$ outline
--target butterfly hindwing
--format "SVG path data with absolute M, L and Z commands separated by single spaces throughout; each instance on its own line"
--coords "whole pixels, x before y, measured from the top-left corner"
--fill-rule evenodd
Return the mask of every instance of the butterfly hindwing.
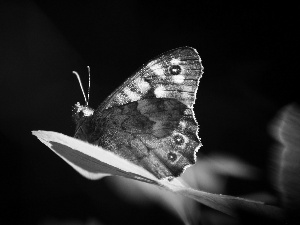
M 88 142 L 101 146 L 137 164 L 142 166 L 159 178 L 179 176 L 187 166 L 195 163 L 195 151 L 199 146 L 200 143 L 196 134 L 197 130 L 197 125 L 191 115 L 185 115 L 186 105 L 175 99 L 161 98 L 163 99 L 153 98 L 136 101 L 123 105 L 110 108 L 100 113 L 96 111 L 94 115 L 94 129 L 89 137 Z
M 184 47 L 166 53 L 151 61 L 140 69 L 136 74 L 131 77 L 105 100 L 93 113 L 93 115 L 88 114 L 76 120 L 77 126 L 75 137 L 103 147 L 143 167 L 154 174 L 157 178 L 175 177 L 179 176 L 187 166 L 194 164 L 196 159 L 196 153 L 201 144 L 197 134 L 198 132 L 198 125 L 194 116 L 193 105 L 195 103 L 196 93 L 203 68 L 198 54 L 194 48 Z M 77 111 L 74 116 L 78 116 L 81 106 L 77 106 Z M 88 107 L 81 107 L 85 109 Z

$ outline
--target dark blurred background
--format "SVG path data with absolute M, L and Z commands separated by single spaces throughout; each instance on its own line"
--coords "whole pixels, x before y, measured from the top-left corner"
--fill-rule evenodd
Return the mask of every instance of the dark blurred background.
M 234 3 L 226 1 L 174 1 L 170 2 L 156 1 L 70 1 L 0 1 L 0 57 L 1 143 L 2 173 L 1 186 L 6 188 L 2 193 L 2 211 L 6 214 L 0 218 L 0 224 L 44 224 L 48 221 L 76 221 L 79 225 L 91 220 L 98 224 L 183 224 L 179 219 L 155 204 L 142 207 L 138 207 L 128 203 L 114 193 L 107 183 L 108 178 L 98 181 L 91 181 L 82 177 L 31 134 L 31 130 L 43 130 L 54 131 L 72 136 L 75 128 L 71 115 L 72 106 L 78 101 L 84 103 L 78 83 L 71 71 L 76 70 L 80 74 L 86 91 L 88 86 L 87 65 L 91 66 L 91 79 L 90 106 L 96 108 L 107 96 L 144 63 L 163 52 L 182 46 L 190 46 L 197 49 L 202 59 L 205 70 L 199 86 L 195 108 L 195 113 L 200 126 L 200 135 L 204 146 L 200 149 L 202 156 L 217 153 L 232 155 L 258 168 L 261 172 L 260 177 L 254 181 L 240 180 L 229 177 L 223 194 L 239 196 L 258 191 L 266 191 L 277 196 L 268 172 L 270 156 L 274 142 L 268 132 L 268 126 L 279 109 L 292 102 L 299 102 L 298 55 L 299 39 L 296 35 L 298 28 L 295 6 L 276 3 L 268 4 L 262 1 L 256 4 L 252 1 Z

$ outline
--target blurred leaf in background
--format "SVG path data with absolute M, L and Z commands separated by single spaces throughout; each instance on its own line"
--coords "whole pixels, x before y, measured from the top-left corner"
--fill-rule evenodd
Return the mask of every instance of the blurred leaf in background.
M 273 161 L 273 171 L 275 175 L 274 183 L 278 190 L 280 194 L 281 200 L 285 210 L 286 210 L 288 220 L 293 222 L 299 222 L 300 216 L 299 214 L 300 210 L 300 109 L 298 105 L 289 105 L 279 112 L 279 113 L 271 127 L 273 133 L 275 137 L 280 143 L 274 150 Z

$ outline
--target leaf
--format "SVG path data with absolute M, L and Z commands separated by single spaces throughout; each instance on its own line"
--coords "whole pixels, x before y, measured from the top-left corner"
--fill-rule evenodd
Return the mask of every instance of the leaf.
M 85 177 L 89 179 L 95 180 L 107 176 L 112 175 L 116 175 L 126 177 L 132 179 L 141 180 L 145 182 L 152 183 L 157 183 L 156 178 L 151 174 L 147 171 L 141 167 L 139 167 L 124 159 L 119 157 L 112 153 L 98 146 L 92 145 L 88 143 L 82 141 L 59 133 L 48 131 L 32 131 L 33 136 L 34 135 L 54 152 L 70 165 L 78 172 Z
M 288 212 L 290 217 L 295 217 L 294 219 L 300 220 L 299 212 L 300 204 L 300 136 L 300 108 L 294 105 L 291 105 L 286 107 L 280 112 L 275 121 L 272 128 L 272 132 L 276 138 L 281 144 L 276 150 L 275 160 L 277 185 L 280 192 L 283 201 L 284 207 Z
M 106 182 L 122 199 L 130 201 L 132 203 L 142 205 L 151 204 L 155 203 L 160 205 L 164 208 L 180 218 L 184 224 L 199 224 L 201 217 L 201 212 L 198 203 L 192 199 L 183 196 L 170 191 L 165 190 L 154 185 L 149 185 L 149 184 L 119 177 L 115 177 L 115 179 L 110 179 Z
M 95 146 L 71 137 L 59 133 L 48 131 L 33 131 L 32 134 L 36 136 L 42 142 L 58 155 L 82 175 L 89 179 L 99 179 L 105 176 L 112 175 L 120 176 L 152 184 L 180 195 L 191 198 L 203 204 L 226 214 L 233 216 L 237 216 L 236 210 L 240 209 L 252 212 L 265 217 L 270 217 L 278 219 L 282 219 L 283 214 L 280 208 L 266 204 L 262 202 L 249 200 L 235 197 L 210 193 L 197 190 L 188 187 L 178 179 L 174 179 L 170 182 L 167 180 L 159 180 L 150 173 L 141 167 L 137 166 L 126 160 L 98 146 Z

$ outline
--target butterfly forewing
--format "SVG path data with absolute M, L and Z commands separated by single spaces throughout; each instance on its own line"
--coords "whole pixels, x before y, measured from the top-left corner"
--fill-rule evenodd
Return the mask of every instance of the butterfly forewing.
M 203 69 L 199 55 L 195 49 L 188 47 L 182 47 L 168 52 L 151 61 L 141 68 L 136 74 L 131 77 L 120 87 L 114 92 L 99 106 L 98 110 L 106 109 L 114 106 L 123 105 L 127 103 L 132 102 L 146 98 L 173 98 L 179 100 L 190 108 L 195 103 L 196 93 Z

